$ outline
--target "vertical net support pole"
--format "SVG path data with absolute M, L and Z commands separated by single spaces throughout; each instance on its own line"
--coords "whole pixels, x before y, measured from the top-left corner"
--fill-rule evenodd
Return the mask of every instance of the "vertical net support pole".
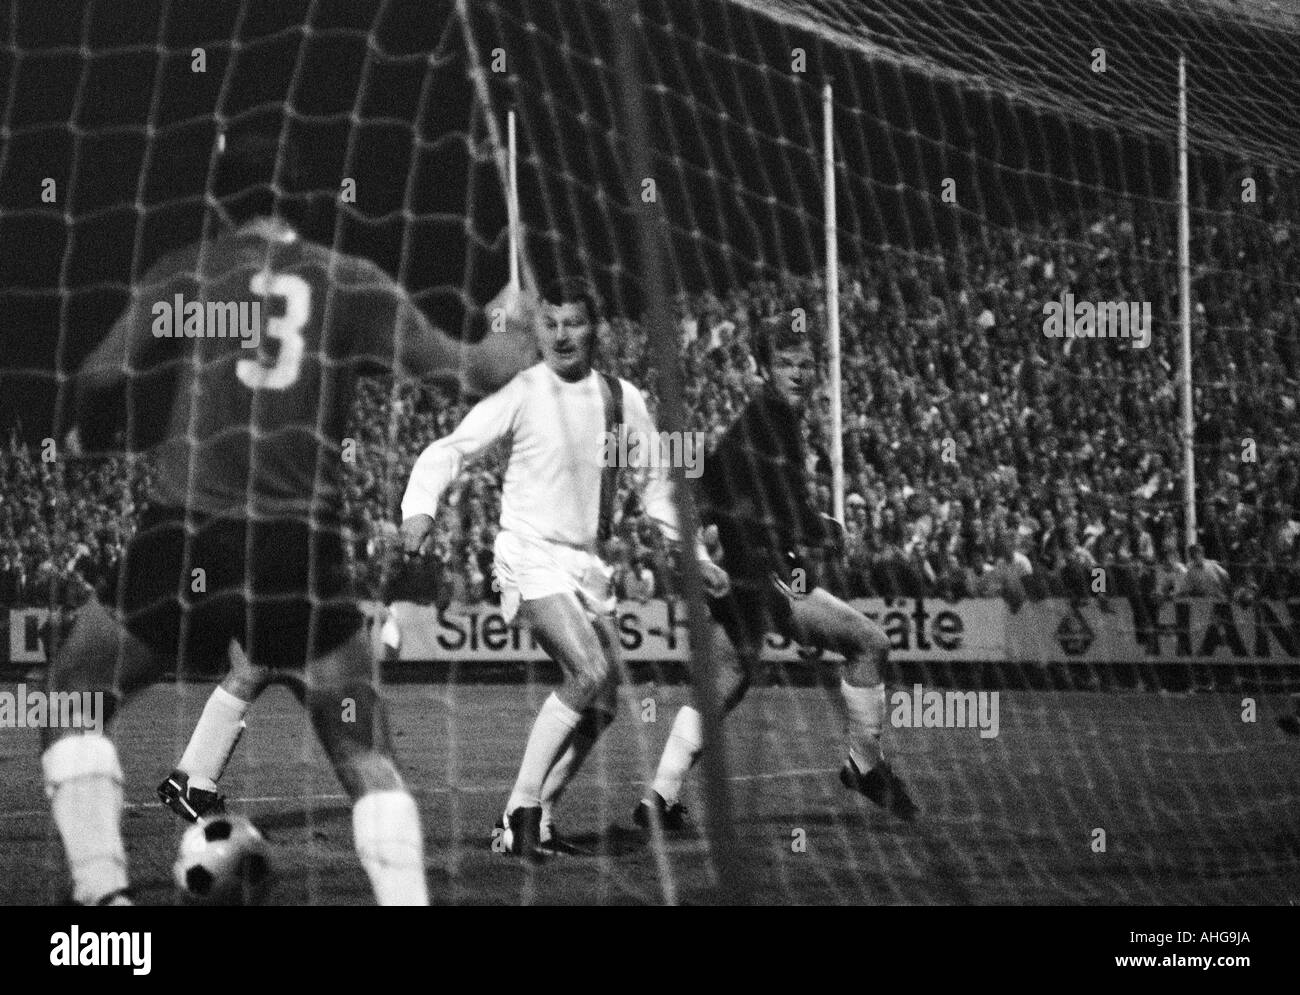
M 1185 55 L 1180 55 L 1178 66 L 1178 145 L 1179 205 L 1179 293 L 1181 356 L 1181 432 L 1183 444 L 1183 493 L 1185 522 L 1184 537 L 1184 555 L 1188 546 L 1197 542 L 1195 491 L 1191 318 L 1190 305 L 1190 236 L 1188 154 L 1187 85 Z
M 643 322 L 658 379 L 660 427 L 671 433 L 687 431 L 681 369 L 678 360 L 675 329 L 668 309 L 669 298 L 662 257 L 667 220 L 657 200 L 645 204 L 640 197 L 641 179 L 651 177 L 651 131 L 644 101 L 638 37 L 644 28 L 637 0 L 618 0 L 609 7 L 615 43 L 621 109 L 626 122 L 628 195 L 635 222 L 644 293 Z M 722 701 L 712 660 L 710 623 L 705 605 L 703 581 L 693 552 L 698 523 L 692 496 L 681 466 L 670 468 L 682 540 L 681 558 L 682 588 L 687 607 L 690 660 L 695 701 L 702 718 L 704 749 L 701 759 L 706 807 L 705 827 L 717 880 L 719 901 L 725 904 L 743 904 L 749 901 L 746 860 L 731 815 L 730 785 L 727 778 L 726 744 L 722 728 Z
M 488 139 L 491 146 L 499 177 L 506 194 L 510 247 L 510 268 L 511 286 L 518 291 L 521 278 L 524 282 L 522 286 L 530 291 L 536 291 L 536 276 L 527 259 L 522 256 L 522 226 L 517 195 L 517 161 L 513 155 L 514 143 L 513 136 L 502 136 L 489 91 L 486 72 L 479 57 L 477 43 L 469 10 L 468 0 L 456 0 L 456 14 L 463 34 L 468 65 L 468 74 L 484 119 Z M 514 112 L 510 110 L 507 124 L 513 120 Z
M 507 167 L 508 179 L 507 201 L 509 234 L 509 263 L 510 285 L 512 293 L 518 293 L 520 284 L 519 260 L 520 256 L 520 219 L 518 190 L 516 128 L 516 112 L 512 108 L 507 115 L 507 143 L 508 163 Z
M 830 457 L 832 472 L 832 516 L 842 524 L 845 520 L 844 505 L 845 489 L 843 460 L 843 432 L 839 290 L 838 237 L 837 231 L 832 88 L 828 82 L 822 91 L 826 281 L 826 301 L 831 422 L 830 431 Z

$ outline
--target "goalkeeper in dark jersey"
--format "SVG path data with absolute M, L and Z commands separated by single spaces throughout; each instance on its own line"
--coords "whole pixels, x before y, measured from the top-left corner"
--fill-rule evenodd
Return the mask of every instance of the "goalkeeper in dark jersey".
M 805 450 L 801 438 L 800 417 L 816 372 L 807 336 L 784 317 L 761 320 L 755 332 L 755 356 L 765 384 L 706 458 L 698 492 L 702 520 L 716 527 L 731 590 L 726 596 L 709 599 L 719 666 L 723 668 L 724 709 L 733 710 L 745 694 L 767 632 L 776 632 L 802 645 L 842 654 L 845 662 L 840 688 L 849 716 L 849 749 L 839 775 L 842 783 L 903 819 L 912 819 L 919 810 L 882 754 L 881 738 L 886 711 L 882 671 L 890 646 L 884 630 L 821 586 L 817 573 L 819 558 L 841 553 L 843 533 L 839 523 L 815 510 L 807 487 Z M 685 828 L 685 810 L 680 801 L 681 784 L 703 748 L 700 714 L 687 705 L 676 716 L 651 789 L 633 814 L 637 824 L 648 828 L 657 811 L 662 826 L 669 831 Z
M 356 848 L 380 904 L 427 904 L 423 848 L 418 810 L 396 767 L 361 614 L 345 571 L 342 516 L 343 438 L 358 375 L 388 370 L 411 377 L 457 376 L 476 390 L 493 390 L 534 360 L 532 337 L 504 333 L 469 348 L 433 329 L 399 284 L 373 264 L 306 241 L 279 218 L 263 216 L 237 229 L 229 224 L 229 206 L 248 203 L 249 182 L 264 182 L 271 172 L 237 144 L 226 150 L 216 189 L 234 187 L 217 206 L 228 230 L 160 259 L 133 289 L 131 304 L 76 377 L 76 424 L 71 435 L 85 448 L 104 448 L 115 427 L 125 426 L 130 450 L 146 438 L 157 453 L 148 504 L 110 589 L 82 609 L 50 669 L 52 691 L 103 692 L 107 719 L 118 704 L 174 664 L 183 678 L 233 642 L 240 678 L 213 693 L 186 757 L 210 764 L 215 776 L 235 743 L 246 703 L 271 681 L 287 684 L 305 704 L 329 759 L 352 799 Z M 42 762 L 46 792 L 71 865 L 74 900 L 85 905 L 129 903 L 122 834 L 123 776 L 114 744 L 104 733 L 46 729 Z M 160 378 L 172 382 L 169 416 L 160 425 L 150 396 Z M 234 325 L 260 314 L 255 335 L 233 334 Z

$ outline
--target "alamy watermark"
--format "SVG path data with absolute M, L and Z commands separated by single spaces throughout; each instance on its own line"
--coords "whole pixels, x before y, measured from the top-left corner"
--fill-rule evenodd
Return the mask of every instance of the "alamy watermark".
M 1060 300 L 1049 301 L 1042 307 L 1045 318 L 1042 326 L 1045 337 L 1059 339 L 1092 339 L 1119 338 L 1131 340 L 1133 348 L 1143 349 L 1149 346 L 1152 334 L 1151 302 L 1076 302 L 1073 294 L 1065 292 Z
M 695 479 L 702 475 L 705 443 L 705 433 L 697 431 L 690 432 L 664 431 L 643 432 L 632 430 L 619 432 L 606 432 L 601 435 L 601 465 L 608 467 L 625 467 L 657 469 L 667 467 L 684 467 L 686 478 Z
M 153 317 L 151 330 L 154 338 L 239 338 L 241 347 L 255 349 L 260 343 L 262 321 L 260 301 L 187 301 L 178 292 L 171 301 L 161 300 L 154 303 L 151 310 Z
M 148 975 L 151 971 L 152 933 L 143 931 L 83 931 L 75 923 L 66 931 L 56 931 L 51 936 L 50 964 L 54 966 L 84 967 L 89 966 L 112 967 L 129 967 L 136 976 Z
M 0 728 L 47 728 L 86 729 L 102 732 L 104 717 L 104 692 L 48 692 L 41 690 L 29 691 L 26 684 L 18 684 L 15 690 L 0 692 Z
M 890 695 L 891 723 L 895 728 L 978 728 L 980 737 L 988 739 L 997 737 L 1000 726 L 999 691 L 924 691 L 922 684 L 915 684 L 911 692 L 900 690 Z

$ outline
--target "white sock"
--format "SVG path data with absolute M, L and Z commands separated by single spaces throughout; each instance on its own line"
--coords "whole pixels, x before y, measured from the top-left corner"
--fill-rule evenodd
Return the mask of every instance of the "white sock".
M 679 801 L 682 787 L 686 776 L 703 749 L 701 716 L 692 706 L 683 706 L 677 713 L 660 761 L 652 787 L 670 807 Z
M 540 807 L 545 779 L 564 751 L 570 736 L 580 719 L 581 714 L 562 702 L 554 691 L 543 704 L 531 730 L 518 776 L 505 810 L 507 814 L 524 807 Z
M 50 801 L 53 818 L 64 843 L 73 882 L 73 899 L 84 904 L 93 904 L 113 892 L 127 887 L 127 862 L 120 824 L 123 805 L 123 777 L 114 744 L 100 733 L 62 737 L 45 751 L 41 759 L 46 793 Z
M 415 799 L 405 790 L 389 790 L 363 794 L 353 805 L 353 825 L 356 851 L 373 887 L 378 904 L 382 906 L 426 906 L 428 902 L 420 821 Z
M 841 678 L 841 692 L 849 713 L 849 757 L 863 774 L 883 761 L 881 737 L 885 711 L 885 688 L 883 683 L 873 687 L 856 687 Z
M 211 694 L 177 767 L 188 775 L 191 786 L 208 790 L 214 790 L 245 728 L 243 717 L 251 705 L 219 686 Z

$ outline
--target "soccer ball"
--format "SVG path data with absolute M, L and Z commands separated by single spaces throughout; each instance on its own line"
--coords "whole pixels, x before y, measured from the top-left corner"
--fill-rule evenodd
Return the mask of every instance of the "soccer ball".
M 269 848 L 263 836 L 246 817 L 225 814 L 201 819 L 184 833 L 173 871 L 176 884 L 184 898 L 193 905 L 256 905 L 263 898 L 270 876 Z

